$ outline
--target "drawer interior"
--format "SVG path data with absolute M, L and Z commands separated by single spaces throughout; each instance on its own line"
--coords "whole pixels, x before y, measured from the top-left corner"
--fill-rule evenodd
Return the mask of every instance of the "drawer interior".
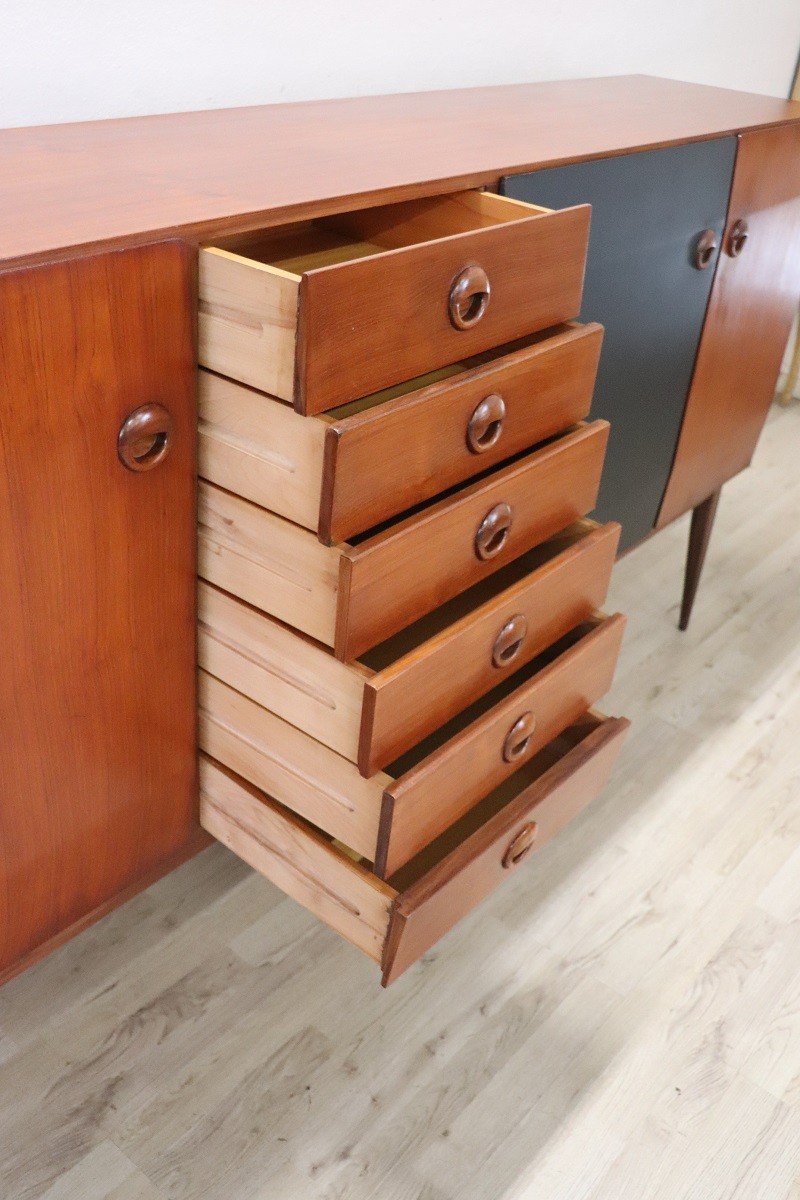
M 409 201 L 328 216 L 220 240 L 216 246 L 298 277 L 309 271 L 475 230 L 504 224 L 551 211 L 486 192 L 468 191 L 452 195 Z
M 589 619 L 581 623 L 514 673 L 506 677 L 493 689 L 478 699 L 393 762 L 384 768 L 384 773 L 392 779 L 397 780 L 412 771 L 447 743 L 453 740 L 470 726 L 558 659 L 597 629 L 608 619 L 604 613 L 596 613 Z
M 469 619 L 478 608 L 517 584 L 558 556 L 578 544 L 598 527 L 592 520 L 585 518 L 570 525 L 558 534 L 533 548 L 493 574 L 487 577 L 368 651 L 358 656 L 358 662 L 372 675 L 391 668 L 401 660 L 411 656 L 427 642 L 448 630 L 458 622 Z
M 574 322 L 555 326 L 481 353 L 470 356 L 452 364 L 402 382 L 317 415 L 325 424 L 334 424 L 355 415 L 372 410 L 410 393 L 419 391 L 465 372 L 505 359 L 515 352 L 527 349 L 579 328 L 578 324 Z
M 434 866 L 464 843 L 518 797 L 521 793 L 585 741 L 590 734 L 599 728 L 603 720 L 595 711 L 591 711 L 581 720 L 570 726 L 499 785 L 388 879 L 389 886 L 400 893 L 417 882 Z

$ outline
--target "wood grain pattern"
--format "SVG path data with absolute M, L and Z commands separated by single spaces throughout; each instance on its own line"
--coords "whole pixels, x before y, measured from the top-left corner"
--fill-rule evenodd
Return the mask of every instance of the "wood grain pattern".
M 201 477 L 310 529 L 316 531 L 319 521 L 326 428 L 322 421 L 303 419 L 288 405 L 221 376 L 202 370 L 198 374 L 199 443 L 198 454 Z
M 198 287 L 199 335 L 198 356 L 201 364 L 225 375 L 229 375 L 278 396 L 291 397 L 294 384 L 296 326 L 300 278 L 291 273 L 241 257 L 222 249 L 205 248 L 200 250 Z
M 630 723 L 623 719 L 601 718 L 583 739 L 469 837 L 400 894 L 392 908 L 382 965 L 384 987 L 393 981 L 511 874 L 502 864 L 503 853 L 523 825 L 534 819 L 537 826 L 536 847 L 543 846 L 604 789 Z
M 357 757 L 362 718 L 365 682 L 371 673 L 359 664 L 341 664 L 322 646 L 201 580 L 198 586 L 198 652 L 201 667 L 338 752 L 354 761 Z
M 154 232 L 181 231 L 184 236 L 208 242 L 219 230 L 248 229 L 361 204 L 488 184 L 505 173 L 729 133 L 799 119 L 799 103 L 638 75 L 198 112 L 2 131 L 0 138 L 0 259 L 42 254 L 108 240 L 152 237 Z
M 483 703 L 465 711 L 456 721 L 433 732 L 409 757 L 364 780 L 355 764 L 238 691 L 203 671 L 199 673 L 201 750 L 372 863 L 382 878 L 389 876 L 601 698 L 610 687 L 625 622 L 619 615 L 594 621 L 576 631 L 546 665 L 531 664 L 533 672 L 508 695 L 488 694 Z M 506 733 L 522 709 L 533 709 L 536 724 L 523 758 L 509 765 L 501 754 Z
M 598 608 L 605 600 L 621 529 L 612 523 L 597 529 L 587 521 L 545 547 L 529 574 L 494 593 L 439 631 L 418 649 L 412 648 L 383 665 L 365 685 L 364 706 L 358 752 L 359 769 L 366 776 L 387 765 L 433 729 L 443 725 L 462 708 L 490 690 L 511 670 L 519 669 Z M 513 667 L 502 670 L 492 667 L 492 648 L 499 630 L 517 613 L 525 616 L 529 630 Z M 465 600 L 475 603 L 469 593 Z
M 526 216 L 521 205 L 517 219 L 347 262 L 305 272 L 300 284 L 295 406 L 306 414 L 322 411 L 390 385 L 577 316 L 580 309 L 590 217 L 589 206 Z M 489 276 L 492 297 L 483 317 L 468 329 L 455 329 L 449 317 L 448 298 L 453 279 L 470 263 L 478 263 Z
M 525 664 L 600 607 L 605 599 L 620 530 L 613 524 L 600 528 L 585 520 L 461 595 L 361 660 L 342 664 L 323 646 L 201 580 L 198 588 L 200 665 L 211 674 L 359 765 L 363 777 L 370 777 Z M 502 670 L 492 667 L 491 652 L 498 630 L 517 612 L 525 615 L 529 630 L 516 662 Z
M 589 410 L 602 340 L 600 325 L 575 326 L 474 366 L 456 377 L 450 377 L 348 415 L 329 414 L 333 419 L 326 432 L 324 477 L 319 528 L 323 541 L 339 541 L 370 528 L 583 419 Z M 489 394 L 500 394 L 506 408 L 502 431 L 495 445 L 481 454 L 470 453 L 465 434 L 475 407 Z
M 383 790 L 394 781 L 380 772 L 367 781 L 359 773 L 355 764 L 253 700 L 201 670 L 199 680 L 200 721 L 199 740 L 202 751 L 372 862 L 375 858 Z
M 355 544 L 324 547 L 311 532 L 225 490 L 201 481 L 199 488 L 199 574 L 204 579 L 330 646 L 341 661 L 350 661 L 515 559 L 589 511 L 595 503 L 609 429 L 605 421 L 580 427 L 515 462 Z M 511 506 L 513 522 L 503 551 L 485 561 L 475 555 L 475 535 L 486 513 L 501 502 Z
M 331 845 L 316 829 L 203 754 L 200 760 L 200 819 L 204 828 L 250 865 L 369 956 L 380 961 L 392 896 L 392 889 Z
M 582 420 L 588 413 L 602 338 L 602 327 L 573 325 L 502 348 L 505 352 L 481 355 L 370 396 L 314 419 L 306 419 L 284 402 L 207 370 L 199 371 L 199 462 L 201 477 L 318 533 L 325 543 L 341 541 L 370 528 Z M 500 438 L 483 453 L 470 452 L 465 433 L 475 408 L 488 393 L 502 394 L 505 414 Z
M 606 694 L 612 684 L 626 620 L 618 613 L 600 621 L 550 663 L 427 756 L 417 765 L 385 789 L 375 867 L 381 877 L 388 878 L 459 818 L 484 796 L 544 747 Z M 511 765 L 503 760 L 503 743 L 510 729 L 523 713 L 531 713 L 535 723 L 523 756 Z
M 705 500 L 750 463 L 770 405 L 800 293 L 800 127 L 793 126 L 744 134 L 740 139 L 723 246 L 728 244 L 734 222 L 744 217 L 749 227 L 748 243 L 737 258 L 724 251 L 720 256 L 674 461 L 657 522 L 658 529 Z
M 334 645 L 339 591 L 340 552 L 335 548 L 322 546 L 313 534 L 229 492 L 201 480 L 198 490 L 198 571 L 201 577 L 329 645 Z
M 336 656 L 346 660 L 356 657 L 416 619 L 588 513 L 595 505 L 608 435 L 608 423 L 597 421 L 578 429 L 471 485 L 344 551 L 342 559 L 335 644 Z M 484 561 L 476 557 L 474 539 L 483 519 L 499 503 L 511 506 L 512 522 L 507 540 L 498 554 Z
M 6 636 L 0 688 L 0 972 L 5 973 L 48 941 L 108 910 L 115 898 L 171 866 L 187 846 L 199 847 L 196 811 L 194 508 L 195 433 L 192 254 L 180 244 L 168 243 L 0 274 L 0 612 Z M 117 457 L 117 431 L 131 411 L 148 401 L 166 405 L 173 420 L 172 444 L 164 461 L 147 474 L 127 471 Z

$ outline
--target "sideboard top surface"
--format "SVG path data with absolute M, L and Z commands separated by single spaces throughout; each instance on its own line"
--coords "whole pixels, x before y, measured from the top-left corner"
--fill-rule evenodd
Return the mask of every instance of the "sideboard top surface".
M 800 103 L 646 76 L 601 78 L 274 105 L 2 130 L 0 134 L 0 260 L 35 259 L 89 245 L 129 243 L 172 234 L 198 239 L 353 206 L 490 183 L 502 174 L 734 133 L 800 119 Z

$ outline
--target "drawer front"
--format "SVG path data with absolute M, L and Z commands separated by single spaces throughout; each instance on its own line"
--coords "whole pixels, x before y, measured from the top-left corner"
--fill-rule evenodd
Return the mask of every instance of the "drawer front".
M 475 609 L 431 639 L 419 651 L 410 653 L 378 672 L 365 683 L 364 706 L 360 732 L 358 762 L 362 774 L 369 776 L 387 765 L 503 680 L 510 673 L 518 670 L 603 605 L 606 596 L 619 537 L 619 525 L 609 524 L 588 533 L 526 578 Z
M 200 670 L 200 749 L 371 862 L 382 878 L 392 874 L 597 702 L 611 685 L 625 621 L 620 615 L 587 622 L 552 651 L 548 665 L 534 662 L 526 679 L 511 691 L 512 678 L 500 697 L 495 692 L 423 741 L 407 758 L 364 780 L 354 763 L 227 684 Z
M 339 541 L 370 528 L 582 420 L 589 411 L 602 341 L 601 325 L 571 327 L 497 359 L 431 385 L 340 418 L 335 414 L 325 436 L 325 463 L 319 519 L 320 537 L 327 541 Z
M 587 735 L 504 808 L 399 894 L 392 908 L 382 963 L 384 987 L 392 982 L 498 886 L 536 850 L 541 848 L 598 795 L 609 779 L 629 724 L 626 720 L 609 718 L 601 720 Z
M 596 421 L 573 432 L 500 471 L 355 546 L 346 548 L 342 561 L 335 646 L 337 657 L 346 661 L 356 657 L 591 511 L 596 499 L 608 435 L 608 424 Z
M 588 205 L 575 208 L 538 214 L 369 257 L 312 270 L 303 275 L 300 290 L 295 405 L 305 413 L 320 412 L 436 368 L 576 317 L 580 310 L 590 216 Z M 458 328 L 452 319 L 453 290 L 469 268 L 479 268 L 491 290 L 484 314 L 467 328 Z
M 376 871 L 383 879 L 393 874 L 487 794 L 599 701 L 611 687 L 625 626 L 625 618 L 620 614 L 602 619 L 547 666 L 455 736 L 445 738 L 436 750 L 387 788 L 384 795 L 375 865 Z

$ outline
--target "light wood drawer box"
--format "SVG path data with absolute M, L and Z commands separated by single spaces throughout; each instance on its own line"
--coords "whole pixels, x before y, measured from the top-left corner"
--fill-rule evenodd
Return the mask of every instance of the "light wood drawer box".
M 412 377 L 577 316 L 580 310 L 590 213 L 589 206 L 553 211 L 475 191 L 363 210 L 230 239 L 224 245 L 201 250 L 199 266 L 199 357 L 202 365 L 293 403 L 303 413 L 321 412 Z
M 571 325 L 505 348 L 503 354 L 482 355 L 313 418 L 302 417 L 284 402 L 208 371 L 199 372 L 199 458 L 202 477 L 319 534 L 324 543 L 340 541 L 373 527 L 582 420 L 589 412 L 603 334 L 600 325 Z
M 199 586 L 199 660 L 202 668 L 351 760 L 366 778 L 388 764 L 535 657 L 604 604 L 619 537 L 619 525 L 597 526 L 586 519 L 572 526 L 353 662 L 341 663 L 325 647 L 224 592 L 201 582 Z
M 353 763 L 226 684 L 200 671 L 200 749 L 373 863 L 376 873 L 386 879 L 602 698 L 611 686 L 626 620 L 619 613 L 611 618 L 600 615 L 580 626 L 384 770 L 365 781 Z
M 210 758 L 200 757 L 200 817 L 203 827 L 245 861 L 381 965 L 384 986 L 394 980 L 538 849 L 553 837 L 604 788 L 613 767 L 629 722 L 590 713 L 528 762 L 387 882 L 335 846 L 328 836 Z
M 584 425 L 422 509 L 363 538 L 327 548 L 311 532 L 233 494 L 204 482 L 199 487 L 199 573 L 201 577 L 323 642 L 344 662 L 358 656 L 589 512 L 595 505 L 608 435 L 608 423 L 599 421 Z

